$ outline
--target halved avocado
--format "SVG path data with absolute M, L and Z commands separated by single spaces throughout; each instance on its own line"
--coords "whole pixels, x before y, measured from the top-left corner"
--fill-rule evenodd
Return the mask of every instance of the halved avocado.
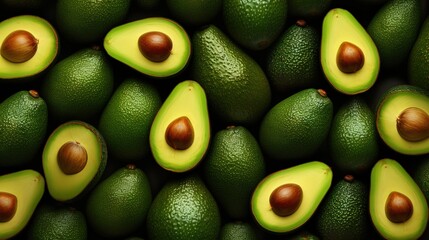
M 420 155 L 429 153 L 429 91 L 412 85 L 401 84 L 390 88 L 381 98 L 377 108 L 376 119 L 376 124 L 378 132 L 382 140 L 392 149 L 400 153 L 408 155 Z
M 334 8 L 325 15 L 322 26 L 321 51 L 321 62 L 323 71 L 330 84 L 337 90 L 345 94 L 351 95 L 361 93 L 366 91 L 372 87 L 376 80 L 380 69 L 380 63 L 379 54 L 376 46 L 372 39 L 365 29 L 355 17 L 347 10 L 340 8 Z
M 385 158 L 378 161 L 374 166 L 371 172 L 370 183 L 370 202 L 369 200 L 370 215 L 373 223 L 378 232 L 386 239 L 419 239 L 425 230 L 428 220 L 428 207 L 426 199 L 423 193 L 413 179 L 397 160 Z
M 0 239 L 8 239 L 16 235 L 23 230 L 31 218 L 35 210 L 43 196 L 45 188 L 45 178 L 38 172 L 31 169 L 27 169 L 13 172 L 0 176 Z
M 159 110 L 152 124 L 150 132 L 150 145 L 152 153 L 157 163 L 165 169 L 175 172 L 184 172 L 190 170 L 198 164 L 206 153 L 210 139 L 210 126 L 207 102 L 205 91 L 196 81 L 190 80 L 186 80 L 177 84 L 166 99 Z
M 168 77 L 176 74 L 183 70 L 186 66 L 190 57 L 191 51 L 191 46 L 189 37 L 186 31 L 176 22 L 170 19 L 162 17 L 150 17 L 123 24 L 112 29 L 108 32 L 104 39 L 104 47 L 110 56 L 142 73 L 154 77 Z
M 272 232 L 281 233 L 286 233 L 297 229 L 309 220 L 321 202 L 331 186 L 333 174 L 330 167 L 322 162 L 316 161 L 312 161 L 274 172 L 268 175 L 259 183 L 255 189 L 251 199 L 251 210 L 256 221 L 265 229 Z M 283 211 L 289 208 L 295 211 Z
M 58 37 L 55 29 L 48 21 L 43 18 L 33 15 L 20 15 L 3 20 L 0 24 L 0 42 L 1 46 L 0 63 L 0 79 L 13 79 L 30 77 L 42 72 L 54 61 L 58 53 Z
M 97 129 L 88 123 L 80 121 L 70 121 L 60 125 L 52 132 L 47 141 L 43 150 L 42 158 L 43 164 L 43 169 L 49 193 L 55 200 L 63 202 L 69 202 L 78 199 L 89 191 L 100 179 L 104 171 L 107 159 L 107 148 L 104 139 Z

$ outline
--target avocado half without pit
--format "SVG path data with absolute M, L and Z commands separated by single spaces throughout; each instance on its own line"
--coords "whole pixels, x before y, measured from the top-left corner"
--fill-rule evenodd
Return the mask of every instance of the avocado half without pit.
M 43 168 L 49 193 L 55 200 L 63 202 L 70 202 L 86 194 L 99 180 L 104 170 L 107 159 L 107 149 L 104 139 L 95 127 L 85 122 L 79 121 L 69 121 L 58 126 L 51 134 L 45 144 L 43 152 Z
M 41 17 L 30 15 L 20 15 L 4 20 L 0 24 L 0 79 L 5 79 L 26 78 L 37 74 L 45 70 L 56 58 L 58 51 L 58 39 L 56 31 L 50 23 Z
M 189 37 L 186 31 L 176 22 L 170 19 L 163 17 L 149 17 L 120 25 L 110 30 L 106 35 L 104 39 L 104 46 L 108 54 L 115 59 L 144 74 L 152 77 L 161 78 L 172 76 L 182 71 L 186 66 L 190 57 L 191 51 L 191 46 Z

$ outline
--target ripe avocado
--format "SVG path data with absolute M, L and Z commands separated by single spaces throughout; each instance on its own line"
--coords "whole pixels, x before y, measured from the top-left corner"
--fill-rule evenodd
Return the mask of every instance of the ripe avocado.
M 377 79 L 380 68 L 380 59 L 377 47 L 372 39 L 365 29 L 360 23 L 348 10 L 340 8 L 333 8 L 324 17 L 322 25 L 321 50 L 321 63 L 323 71 L 329 83 L 337 90 L 342 93 L 350 95 L 358 94 L 366 91 L 371 88 Z
M 107 148 L 103 138 L 96 128 L 86 122 L 78 121 L 69 121 L 58 126 L 50 135 L 45 144 L 42 155 L 42 164 L 48 190 L 51 197 L 57 201 L 68 202 L 78 199 L 89 192 L 100 179 L 104 171 L 107 159 Z
M 428 208 L 427 201 L 422 191 L 407 171 L 401 165 L 398 161 L 386 158 L 378 161 L 372 169 L 370 180 L 370 189 L 369 206 L 371 219 L 376 229 L 384 239 L 417 239 L 424 233 L 428 220 Z
M 155 117 L 150 128 L 149 139 L 150 148 L 157 163 L 163 168 L 173 172 L 185 172 L 195 167 L 202 159 L 208 149 L 210 138 L 210 125 L 206 95 L 204 90 L 198 82 L 191 80 L 186 80 L 177 84 L 170 93 L 163 103 Z
M 104 47 L 108 54 L 115 59 L 142 73 L 152 77 L 163 78 L 172 76 L 179 73 L 186 67 L 191 54 L 191 50 L 190 39 L 185 29 L 176 22 L 171 19 L 160 17 L 150 17 L 137 20 L 120 25 L 113 28 L 108 32 L 104 38 Z
M 255 189 L 251 199 L 251 210 L 255 219 L 263 228 L 269 231 L 279 233 L 287 233 L 299 228 L 311 218 L 327 192 L 331 185 L 333 174 L 330 167 L 324 163 L 319 161 L 312 161 L 297 165 L 269 174 L 259 183 Z M 288 212 L 288 214 L 282 214 L 283 210 Z
M 37 171 L 30 169 L 25 169 L 5 174 L 0 177 L 0 197 L 2 205 L 0 216 L 0 239 L 9 239 L 21 232 L 28 224 L 44 194 L 45 186 L 45 181 L 43 176 Z
M 223 0 L 197 0 L 199 1 L 191 0 L 166 0 L 165 4 L 167 8 L 173 17 L 179 22 L 192 27 L 201 26 L 205 24 L 208 24 L 214 20 L 221 13 L 222 5 Z
M 57 56 L 58 52 L 58 38 L 56 30 L 48 21 L 41 17 L 33 15 L 19 15 L 4 20 L 0 22 L 0 43 L 1 47 L 0 62 L 0 79 L 16 79 L 27 78 L 43 72 L 53 63 Z
M 292 18 L 315 19 L 317 19 L 324 16 L 331 6 L 333 0 L 288 0 L 288 16 Z
M 429 69 L 426 67 L 429 63 L 429 57 L 428 59 L 429 51 L 429 15 L 423 22 L 416 40 L 409 54 L 408 65 L 408 80 L 410 84 L 416 86 L 429 90 Z
M 429 153 L 429 92 L 422 88 L 416 86 L 404 84 L 392 87 L 385 93 L 378 105 L 376 117 L 376 124 L 379 135 L 386 145 L 392 149 L 400 153 L 410 155 L 420 155 Z
M 223 224 L 221 227 L 219 235 L 219 240 L 240 240 L 238 239 L 247 240 L 256 240 L 260 239 L 256 230 L 253 225 L 248 222 L 240 221 L 231 221 Z

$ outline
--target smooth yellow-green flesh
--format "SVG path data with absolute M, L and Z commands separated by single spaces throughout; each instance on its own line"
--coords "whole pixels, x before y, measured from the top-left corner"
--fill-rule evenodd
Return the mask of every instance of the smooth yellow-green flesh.
M 145 74 L 156 77 L 165 77 L 173 75 L 181 71 L 186 65 L 190 56 L 190 41 L 188 35 L 182 27 L 176 23 L 168 19 L 159 17 L 151 17 L 127 23 L 116 27 L 109 31 L 105 37 L 104 42 L 104 46 L 108 54 L 114 58 L 135 69 Z M 138 39 L 142 34 L 153 31 L 159 31 L 164 33 L 170 37 L 173 43 L 171 54 L 164 62 L 153 62 L 144 57 L 138 47 Z
M 14 216 L 9 222 L 0 222 L 0 239 L 7 239 L 17 234 L 26 226 L 44 193 L 45 181 L 42 175 L 36 171 L 28 169 L 0 176 L 0 191 L 14 194 L 17 198 L 17 208 Z
M 377 78 L 379 70 L 379 56 L 377 48 L 375 44 L 369 35 L 363 27 L 354 17 L 351 13 L 343 9 L 338 8 L 330 11 L 324 18 L 322 30 L 321 57 L 321 64 L 326 77 L 335 89 L 346 94 L 355 94 L 363 92 L 370 88 L 375 82 Z M 360 70 L 352 74 L 343 72 L 337 67 L 336 58 L 339 47 L 345 41 L 352 43 L 360 48 L 364 54 L 364 65 Z
M 399 93 L 386 97 L 380 105 L 377 115 L 377 126 L 380 136 L 387 145 L 397 152 L 410 155 L 416 155 L 429 153 L 429 138 L 416 142 L 407 141 L 400 136 L 397 130 L 396 123 L 397 118 L 404 109 L 411 107 L 417 107 L 422 109 L 429 114 L 429 98 L 421 94 L 409 93 L 403 92 L 405 93 Z
M 59 201 L 66 201 L 74 198 L 77 196 L 86 188 L 98 171 L 101 162 L 102 154 L 102 147 L 96 135 L 91 130 L 80 124 L 66 124 L 64 129 L 55 131 L 49 138 L 45 146 L 43 153 L 43 167 L 47 184 L 48 191 L 53 198 Z M 62 172 L 57 163 L 57 153 L 63 144 L 70 141 L 77 141 L 86 149 L 88 157 L 86 167 L 80 172 L 73 175 L 67 175 Z
M 56 57 L 58 49 L 58 41 L 56 33 L 52 26 L 45 20 L 37 16 L 25 15 L 13 17 L 0 22 L 0 44 L 2 44 L 5 38 L 12 32 L 18 30 L 25 30 L 33 34 L 34 37 L 39 41 L 35 55 L 28 61 L 21 63 L 13 63 L 0 56 L 0 78 L 5 79 L 9 79 L 25 77 L 39 73 L 50 65 Z
M 251 206 L 253 214 L 260 225 L 269 231 L 281 233 L 289 232 L 303 225 L 311 217 L 329 189 L 332 181 L 332 172 L 329 166 L 321 162 L 313 161 L 278 171 L 269 175 L 259 183 L 253 194 L 251 202 Z M 295 183 L 300 186 L 303 192 L 303 196 L 301 204 L 297 211 L 291 215 L 284 217 L 278 216 L 272 211 L 269 198 L 272 192 L 278 187 L 288 183 Z
M 374 225 L 383 237 L 387 239 L 416 239 L 422 234 L 426 227 L 428 219 L 428 206 L 425 197 L 415 182 L 397 161 L 390 159 L 382 159 L 377 162 L 371 173 L 370 200 L 370 211 L 372 220 Z M 389 221 L 385 213 L 385 202 L 389 195 L 393 191 L 397 191 L 407 196 L 412 202 L 414 211 L 411 217 L 408 221 L 399 224 Z
M 206 96 L 204 91 L 200 85 L 196 82 L 191 80 L 187 80 L 180 83 L 174 88 L 161 107 L 152 124 L 150 134 L 150 144 L 153 155 L 158 164 L 164 168 L 176 172 L 183 172 L 189 170 L 199 163 L 206 151 L 210 140 L 210 131 L 209 120 Z M 176 119 L 183 116 L 188 117 L 194 129 L 194 140 L 192 145 L 186 150 L 176 150 L 169 146 L 165 139 L 165 131 L 170 123 Z

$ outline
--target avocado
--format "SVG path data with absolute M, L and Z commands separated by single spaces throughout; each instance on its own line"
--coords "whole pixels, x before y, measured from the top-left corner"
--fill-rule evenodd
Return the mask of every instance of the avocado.
M 325 15 L 332 5 L 333 0 L 288 0 L 288 14 L 289 18 L 313 19 L 318 19 Z
M 359 94 L 366 91 L 371 88 L 376 81 L 380 70 L 380 59 L 377 47 L 365 28 L 361 24 L 348 10 L 341 8 L 333 8 L 325 16 L 322 23 L 321 46 L 321 61 L 322 69 L 329 83 L 337 90 L 342 93 L 349 95 Z
M 330 167 L 324 163 L 319 161 L 311 161 L 300 164 L 271 173 L 264 178 L 257 186 L 254 191 L 251 200 L 251 210 L 254 217 L 261 227 L 271 232 L 280 233 L 284 233 L 291 232 L 299 228 L 304 224 L 312 217 L 331 185 L 333 174 Z
M 161 96 L 158 90 L 154 85 L 143 79 L 127 78 L 116 87 L 112 96 L 100 116 L 98 127 L 106 142 L 109 147 L 109 157 L 126 162 L 135 162 L 141 159 L 148 157 L 150 153 L 149 134 L 152 122 L 155 116 L 162 104 Z
M 0 214 L 0 239 L 9 239 L 21 232 L 26 227 L 33 215 L 44 194 L 45 186 L 45 181 L 43 176 L 38 171 L 31 169 L 25 169 L 12 172 L 10 172 L 0 176 L 0 199 L 2 206 Z
M 200 83 L 206 92 L 212 117 L 217 119 L 220 124 L 231 125 L 231 124 L 249 126 L 257 124 L 268 109 L 271 103 L 271 90 L 269 82 L 261 66 L 248 54 L 244 51 L 225 33 L 220 28 L 212 24 L 195 31 L 192 36 L 193 56 L 190 67 L 190 74 L 191 78 Z
M 41 86 L 41 92 L 45 99 L 52 117 L 60 122 L 71 120 L 91 121 L 98 117 L 112 95 L 114 87 L 114 76 L 113 67 L 107 54 L 98 46 L 82 48 L 66 56 L 54 65 L 47 73 Z
M 117 169 L 111 174 L 97 185 L 91 192 L 86 201 L 85 211 L 89 226 L 100 236 L 111 239 L 114 238 L 119 239 L 130 235 L 142 227 L 145 221 L 150 206 L 152 202 L 152 192 L 148 177 L 144 171 L 134 164 L 128 164 Z
M 316 235 L 308 230 L 303 229 L 303 230 L 300 231 L 292 235 L 289 239 L 290 240 L 320 240 L 320 238 Z
M 200 176 L 193 173 L 189 174 L 181 175 L 167 182 L 156 195 L 150 207 L 146 221 L 146 230 L 148 238 L 152 240 L 170 239 L 181 240 L 196 239 L 217 240 L 221 226 L 221 217 L 220 210 L 215 200 L 203 181 Z
M 0 79 L 26 79 L 44 72 L 48 67 L 52 65 L 57 56 L 59 48 L 59 42 L 56 30 L 46 19 L 35 15 L 18 15 L 4 20 L 0 22 L 0 43 L 1 47 L 0 58 Z M 20 81 L 18 80 L 12 82 Z
M 256 230 L 253 225 L 248 222 L 242 221 L 228 221 L 230 222 L 225 222 L 221 227 L 218 240 L 256 240 L 260 239 Z
M 207 102 L 206 95 L 204 90 L 199 83 L 193 80 L 184 80 L 175 86 L 162 104 L 153 121 L 150 129 L 149 138 L 150 149 L 155 160 L 164 169 L 174 172 L 185 172 L 195 167 L 203 158 L 208 148 L 211 136 Z
M 372 228 L 368 214 L 368 204 L 369 190 L 367 185 L 360 179 L 349 174 L 346 175 L 336 183 L 326 195 L 318 210 L 316 224 L 317 231 L 321 239 L 344 240 L 354 239 L 358 240 L 363 239 L 368 239 L 371 226 Z
M 295 160 L 302 159 L 316 153 L 328 137 L 330 127 L 334 112 L 333 108 L 333 104 L 326 92 L 322 89 L 307 88 L 291 95 L 285 98 L 272 107 L 263 118 L 259 127 L 259 142 L 264 153 L 270 158 L 278 160 Z
M 409 84 L 423 88 L 429 90 L 429 71 L 427 67 L 426 67 L 429 63 L 429 57 L 428 59 L 429 51 L 429 17 L 426 17 L 423 22 L 416 40 L 409 54 L 407 69 L 407 77 Z
M 278 93 L 292 93 L 306 88 L 319 86 L 323 76 L 320 65 L 320 36 L 319 32 L 314 26 L 307 23 L 307 21 L 300 19 L 286 29 L 272 45 L 267 51 L 267 55 L 265 67 L 265 71 L 272 87 L 272 89 Z
M 367 27 L 367 31 L 375 43 L 379 52 L 381 67 L 387 70 L 391 70 L 407 64 L 409 54 L 419 33 L 423 14 L 419 0 L 392 0 L 384 4 L 376 13 L 372 18 Z
M 376 117 L 376 124 L 379 135 L 386 145 L 398 153 L 409 155 L 420 155 L 429 153 L 429 91 L 416 86 L 404 84 L 392 87 L 385 93 L 378 105 Z
M 254 0 L 250 1 L 232 0 L 224 1 L 222 7 L 222 17 L 225 28 L 230 37 L 243 47 L 252 50 L 263 50 L 270 46 L 277 38 L 284 28 L 287 20 L 288 4 L 288 0 Z
M 258 142 L 251 132 L 246 128 L 242 126 L 230 126 L 226 128 L 219 130 L 213 138 L 208 152 L 203 163 L 204 176 L 208 187 L 211 192 L 228 217 L 238 220 L 247 218 L 249 214 L 249 205 L 252 193 L 254 189 L 259 182 L 265 175 L 266 166 L 263 154 Z
M 74 240 L 84 240 L 88 239 L 88 231 L 87 222 L 84 213 L 77 208 L 65 205 L 55 204 L 51 204 L 44 202 L 36 208 L 36 209 L 28 225 L 26 233 L 28 238 L 26 239 L 39 240 L 51 239 Z
M 8 97 L 0 103 L 0 162 L 0 166 L 5 167 L 19 167 L 28 166 L 28 164 L 32 164 L 44 142 L 48 126 L 48 109 L 45 101 L 36 90 L 19 90 Z
M 163 78 L 172 76 L 178 74 L 186 67 L 191 54 L 191 48 L 189 36 L 183 27 L 173 20 L 165 17 L 149 17 L 122 24 L 111 29 L 104 38 L 104 47 L 106 51 L 111 57 L 143 74 L 157 78 Z
M 100 179 L 104 171 L 107 160 L 107 148 L 104 139 L 96 128 L 88 123 L 76 120 L 66 122 L 56 127 L 48 138 L 45 144 L 42 155 L 42 164 L 48 190 L 51 197 L 57 201 L 66 202 L 70 202 L 79 199 L 90 191 Z
M 378 134 L 375 121 L 375 115 L 366 102 L 362 97 L 354 95 L 344 101 L 336 112 L 330 129 L 329 138 L 329 148 L 333 166 L 344 174 L 362 174 L 367 172 L 377 160 L 379 151 L 378 142 Z
M 428 220 L 428 208 L 427 201 L 422 191 L 404 167 L 397 161 L 393 159 L 385 158 L 379 160 L 372 168 L 370 180 L 370 192 L 369 205 L 371 220 L 376 229 L 383 238 L 388 239 L 417 239 L 424 233 Z
M 205 24 L 209 24 L 211 22 L 220 15 L 222 7 L 222 0 L 197 0 L 199 1 L 191 0 L 166 0 L 165 4 L 170 13 L 174 18 L 174 19 L 183 24 L 188 26 L 193 27 L 201 26 Z
M 423 155 L 418 160 L 419 162 L 415 164 L 415 166 L 414 170 L 411 174 L 412 177 L 424 194 L 427 200 L 429 199 L 429 156 L 427 155 Z

